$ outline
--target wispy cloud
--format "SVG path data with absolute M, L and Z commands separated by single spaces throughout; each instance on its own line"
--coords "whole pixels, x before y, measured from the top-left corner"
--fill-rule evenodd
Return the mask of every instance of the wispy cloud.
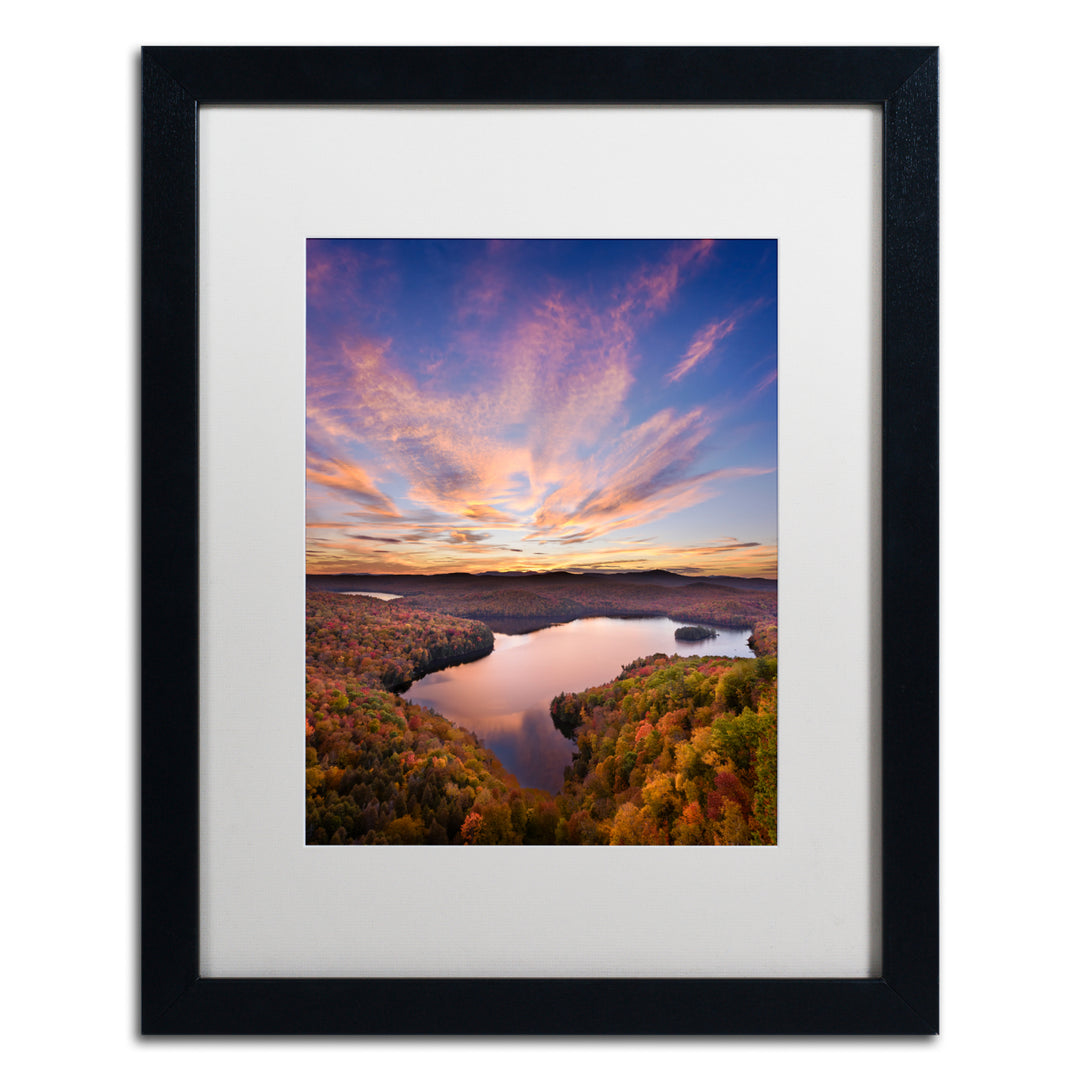
M 498 314 L 508 293 L 511 279 L 505 264 L 505 256 L 512 248 L 493 248 L 488 244 L 484 257 L 476 258 L 464 268 L 455 289 L 456 308 L 455 316 L 459 321 L 466 322 L 473 319 L 487 320 Z
M 334 308 L 348 310 L 354 318 L 363 314 L 366 320 L 377 319 L 380 310 L 399 283 L 389 260 L 377 254 L 356 251 L 353 247 L 333 240 L 308 239 L 307 244 L 307 304 L 316 309 Z
M 678 364 L 668 372 L 666 378 L 668 382 L 677 382 L 692 370 L 697 364 L 711 353 L 717 343 L 734 331 L 736 324 L 732 317 L 724 320 L 711 322 L 697 334 Z
M 766 388 L 777 381 L 777 370 L 775 369 L 770 372 L 757 383 L 753 389 L 752 393 L 757 394 L 763 392 Z
M 376 537 L 365 534 L 353 533 L 347 534 L 350 538 L 378 543 L 385 543 L 396 544 L 404 542 L 402 539 L 393 537 Z
M 586 562 L 579 548 L 553 547 L 541 552 L 481 543 L 454 544 L 447 540 L 436 541 L 416 551 L 400 548 L 389 549 L 365 541 L 311 541 L 308 551 L 309 569 L 320 573 L 347 572 L 410 573 L 455 570 L 465 572 L 480 572 L 491 569 L 595 571 L 635 571 L 661 566 L 678 573 L 690 575 L 731 575 L 775 578 L 777 573 L 776 545 L 752 542 L 729 545 L 686 545 L 656 544 L 647 548 L 599 547 L 589 549 Z
M 479 533 L 467 530 L 450 530 L 448 534 L 448 539 L 451 544 L 478 543 L 490 539 L 492 533 Z
M 437 380 L 421 383 L 394 359 L 392 342 L 354 338 L 320 354 L 309 379 L 309 442 L 316 447 L 339 448 L 350 442 L 363 443 L 385 468 L 406 479 L 411 501 L 483 524 L 521 519 L 542 493 L 564 473 L 565 464 L 596 445 L 620 413 L 632 383 L 632 335 L 626 327 L 613 326 L 605 314 L 557 295 L 549 296 L 497 339 L 482 358 L 491 374 L 485 383 L 464 390 Z
M 308 343 L 308 476 L 311 514 L 326 533 L 336 533 L 343 557 L 365 559 L 372 543 L 394 545 L 396 566 L 428 567 L 440 549 L 449 557 L 523 551 L 489 542 L 497 538 L 545 541 L 552 562 L 558 549 L 590 543 L 610 533 L 647 524 L 711 498 L 731 482 L 774 471 L 748 463 L 718 468 L 709 453 L 722 418 L 716 409 L 667 407 L 631 425 L 630 402 L 637 380 L 639 334 L 647 322 L 671 305 L 680 287 L 715 258 L 715 241 L 676 242 L 659 261 L 640 267 L 614 292 L 533 284 L 528 304 L 517 294 L 506 304 L 507 281 L 481 260 L 466 273 L 449 309 L 453 334 L 437 348 L 415 346 L 348 326 L 335 336 L 322 333 Z M 702 325 L 666 382 L 678 383 L 737 326 L 737 313 Z M 309 263 L 309 295 L 319 299 L 338 275 L 361 281 L 372 268 L 340 262 L 347 257 L 331 247 Z M 648 558 L 649 541 L 635 541 L 637 557 Z M 473 324 L 498 313 L 498 318 L 482 332 Z M 338 516 L 367 531 L 347 533 Z M 335 505 L 334 496 L 354 505 L 354 510 Z
M 715 492 L 715 482 L 763 474 L 772 468 L 740 467 L 698 471 L 702 445 L 712 430 L 712 421 L 705 409 L 700 407 L 680 416 L 672 409 L 662 410 L 640 425 L 626 431 L 613 445 L 568 469 L 564 481 L 548 495 L 533 518 L 534 531 L 526 538 L 548 536 L 566 544 L 594 538 L 615 530 L 636 527 L 698 503 Z
M 622 301 L 617 310 L 620 315 L 625 315 L 635 309 L 640 317 L 649 317 L 666 308 L 682 282 L 705 264 L 715 249 L 717 242 L 711 239 L 702 239 L 687 243 L 676 244 L 659 264 L 642 268 L 628 283 Z
M 309 453 L 307 467 L 307 482 L 344 494 L 349 498 L 364 505 L 369 512 L 388 517 L 401 517 L 400 513 L 392 500 L 377 489 L 371 479 L 361 467 L 353 462 L 337 459 L 323 459 Z

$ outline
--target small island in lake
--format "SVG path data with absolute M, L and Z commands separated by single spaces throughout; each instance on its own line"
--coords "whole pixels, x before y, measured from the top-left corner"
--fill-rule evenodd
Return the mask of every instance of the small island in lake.
M 674 634 L 676 640 L 685 641 L 697 641 L 715 638 L 717 635 L 716 631 L 699 625 L 678 627 L 675 631 Z

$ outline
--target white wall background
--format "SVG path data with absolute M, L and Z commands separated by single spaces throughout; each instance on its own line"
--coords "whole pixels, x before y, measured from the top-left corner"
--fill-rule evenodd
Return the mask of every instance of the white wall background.
M 1056 3 L 952 5 L 920 0 L 883 7 L 836 0 L 734 7 L 669 0 L 663 6 L 553 0 L 543 3 L 313 3 L 289 14 L 262 3 L 197 0 L 155 7 L 124 0 L 19 7 L 5 17 L 5 149 L 4 374 L 0 404 L 4 501 L 3 566 L 4 816 L 9 844 L 2 895 L 5 989 L 3 1061 L 16 1076 L 77 1076 L 93 1064 L 115 1077 L 225 1077 L 240 1069 L 268 1078 L 326 1071 L 508 1075 L 752 1071 L 755 1076 L 891 1077 L 1062 1073 L 1073 1053 L 1076 950 L 1072 765 L 1077 756 L 1077 710 L 1066 678 L 1077 641 L 1070 614 L 1078 598 L 1073 533 L 1077 344 L 1073 332 L 1077 234 L 1073 131 L 1066 110 L 1071 40 Z M 138 48 L 141 43 L 270 44 L 797 44 L 936 43 L 942 46 L 944 623 L 943 628 L 943 1030 L 934 1041 L 553 1041 L 143 1042 L 136 1037 L 134 594 Z

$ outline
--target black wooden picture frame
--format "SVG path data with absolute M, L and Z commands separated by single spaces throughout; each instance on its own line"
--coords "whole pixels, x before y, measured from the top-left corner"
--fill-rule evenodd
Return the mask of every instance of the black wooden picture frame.
M 938 657 L 935 642 L 938 619 L 938 236 L 937 49 L 928 47 L 788 48 L 358 48 L 148 47 L 143 49 L 142 214 L 142 460 L 141 1023 L 144 1034 L 932 1034 L 938 1030 Z M 882 619 L 882 975 L 878 978 L 683 979 L 463 978 L 200 978 L 199 972 L 199 811 L 198 126 L 202 105 L 367 104 L 513 105 L 876 104 L 884 111 L 883 214 Z

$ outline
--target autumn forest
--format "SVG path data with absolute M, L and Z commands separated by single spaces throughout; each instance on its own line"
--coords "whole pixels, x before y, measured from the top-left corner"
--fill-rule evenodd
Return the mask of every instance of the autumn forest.
M 750 581 L 741 588 L 690 582 L 680 588 L 640 585 L 658 606 L 666 602 L 654 590 L 671 593 L 666 604 L 707 613 L 714 625 L 737 621 L 751 629 L 756 659 L 656 654 L 628 659 L 616 678 L 599 686 L 566 689 L 550 702 L 550 722 L 574 743 L 574 755 L 557 793 L 521 786 L 477 736 L 430 710 L 402 699 L 401 692 L 428 672 L 481 658 L 493 650 L 494 634 L 484 622 L 419 606 L 416 596 L 387 600 L 320 590 L 317 578 L 307 594 L 307 843 L 320 844 L 776 844 L 776 732 L 775 590 Z M 501 593 L 510 606 L 542 607 L 544 581 L 474 581 L 470 590 L 464 582 L 413 581 L 427 603 L 448 608 L 485 607 L 493 620 L 515 618 L 493 610 Z M 581 581 L 577 597 L 606 594 L 603 579 Z M 551 583 L 556 596 L 577 604 L 564 580 Z M 634 585 L 613 580 L 611 593 L 626 600 Z M 696 586 L 689 599 L 675 595 Z

